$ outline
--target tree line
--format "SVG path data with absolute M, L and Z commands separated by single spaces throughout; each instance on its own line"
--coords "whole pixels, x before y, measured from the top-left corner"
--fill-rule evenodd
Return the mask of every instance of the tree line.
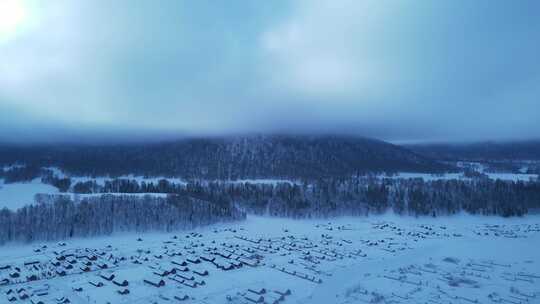
M 156 183 L 124 179 L 107 180 L 102 186 L 93 181 L 75 183 L 72 190 L 77 193 L 172 193 L 199 198 L 203 200 L 234 203 L 250 213 L 292 217 L 324 217 L 336 215 L 353 215 L 385 212 L 391 210 L 398 214 L 413 215 L 436 215 L 453 214 L 463 211 L 473 214 L 512 216 L 519 216 L 540 207 L 540 182 L 507 181 L 484 179 L 460 180 L 444 180 L 424 181 L 420 179 L 383 179 L 362 177 L 345 179 L 322 179 L 311 182 L 265 184 L 192 181 L 186 185 L 172 183 L 164 179 Z
M 192 228 L 222 221 L 231 221 L 245 218 L 245 214 L 227 202 L 210 202 L 187 196 L 177 195 L 169 195 L 165 197 L 122 195 L 106 195 L 94 196 L 75 201 L 66 195 L 51 195 L 41 194 L 36 196 L 36 203 L 13 211 L 6 208 L 0 210 L 0 244 L 11 242 L 51 241 L 76 237 L 86 237 L 102 235 L 109 235 L 115 232 L 130 231 L 138 232 L 153 231 L 172 231 Z
M 382 213 L 391 210 L 397 214 L 419 216 L 434 216 L 455 214 L 463 211 L 473 214 L 508 216 L 522 216 L 530 210 L 540 209 L 540 184 L 529 182 L 507 182 L 499 180 L 494 181 L 489 179 L 471 181 L 457 180 L 441 180 L 425 182 L 421 180 L 365 179 L 352 179 L 342 180 L 332 179 L 322 180 L 313 184 L 292 185 L 286 183 L 277 185 L 229 184 L 212 184 L 208 186 L 195 185 L 186 187 L 186 192 L 201 197 L 224 196 L 238 204 L 248 212 L 259 214 L 300 218 L 309 217 L 326 217 L 340 215 L 362 215 Z
M 81 188 L 81 193 L 94 193 L 88 196 L 81 194 L 82 199 L 73 199 L 68 195 L 36 195 L 35 203 L 14 211 L 6 209 L 0 210 L 0 243 L 15 241 L 55 240 L 76 237 L 106 235 L 121 231 L 171 231 L 196 227 L 221 221 L 242 220 L 248 214 L 295 218 L 323 218 L 344 215 L 361 215 L 378 214 L 391 211 L 401 215 L 424 216 L 452 215 L 461 212 L 484 215 L 521 216 L 531 211 L 540 209 L 540 182 L 517 182 L 485 179 L 424 181 L 420 179 L 360 178 L 337 179 L 329 178 L 312 182 L 267 184 L 212 182 L 202 181 L 185 184 L 176 184 L 164 179 L 156 183 L 124 179 L 117 179 L 100 184 L 93 181 L 74 184 L 73 189 Z M 106 193 L 125 193 L 120 195 Z M 162 193 L 157 196 L 150 193 Z

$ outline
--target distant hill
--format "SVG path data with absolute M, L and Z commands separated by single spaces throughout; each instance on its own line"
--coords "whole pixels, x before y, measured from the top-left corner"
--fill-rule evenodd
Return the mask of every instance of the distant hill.
M 339 136 L 250 136 L 215 138 L 192 138 L 156 144 L 96 145 L 24 147 L 0 146 L 0 164 L 7 165 L 17 162 L 35 166 L 57 166 L 74 175 L 115 176 L 130 174 L 153 176 L 180 176 L 186 178 L 221 179 L 272 178 L 310 178 L 343 176 L 347 177 L 357 173 L 374 172 L 395 172 L 399 171 L 435 173 L 452 170 L 452 168 L 410 151 L 405 148 L 374 139 Z
M 440 144 L 418 145 L 409 145 L 405 147 L 425 157 L 441 160 L 540 160 L 540 140 L 532 141 L 506 142 L 487 142 L 467 144 Z

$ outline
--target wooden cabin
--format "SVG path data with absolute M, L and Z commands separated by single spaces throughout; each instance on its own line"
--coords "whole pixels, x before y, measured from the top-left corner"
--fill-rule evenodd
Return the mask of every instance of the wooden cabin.
M 158 281 L 152 278 L 148 278 L 143 280 L 144 282 L 155 287 L 159 288 L 163 286 L 165 286 L 165 281 L 161 279 L 161 280 Z

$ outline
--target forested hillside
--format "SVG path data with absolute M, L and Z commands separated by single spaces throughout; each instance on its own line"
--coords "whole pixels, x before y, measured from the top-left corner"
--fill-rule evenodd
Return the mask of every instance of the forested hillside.
M 407 148 L 417 153 L 434 159 L 445 160 L 475 160 L 484 161 L 507 160 L 540 160 L 540 139 L 533 141 L 497 142 L 483 142 L 467 144 L 436 144 L 414 145 L 406 145 Z
M 186 178 L 207 179 L 287 178 L 297 178 L 344 177 L 367 172 L 393 172 L 404 171 L 433 173 L 454 170 L 450 166 L 442 164 L 398 146 L 376 140 L 354 137 L 332 136 L 248 136 L 239 137 L 188 139 L 156 144 L 144 144 L 93 146 L 46 146 L 36 147 L 6 146 L 0 147 L 0 165 L 10 165 L 16 163 L 24 163 L 29 168 L 49 166 L 56 166 L 73 175 L 102 176 L 106 175 L 117 176 L 130 174 L 152 176 L 174 176 Z

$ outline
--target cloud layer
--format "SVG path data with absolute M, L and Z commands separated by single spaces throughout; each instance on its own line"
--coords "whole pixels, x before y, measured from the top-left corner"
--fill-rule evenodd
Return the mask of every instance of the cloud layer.
M 378 0 L 226 2 L 200 1 L 106 1 L 77 1 L 55 0 L 44 2 L 25 1 L 32 12 L 31 24 L 15 36 L 0 42 L 0 140 L 49 140 L 75 137 L 79 134 L 120 134 L 138 131 L 149 134 L 217 134 L 263 132 L 326 132 L 355 134 L 393 140 L 462 140 L 540 137 L 540 39 L 539 2 L 532 0 L 511 3 L 503 0 L 455 1 L 382 1 Z

